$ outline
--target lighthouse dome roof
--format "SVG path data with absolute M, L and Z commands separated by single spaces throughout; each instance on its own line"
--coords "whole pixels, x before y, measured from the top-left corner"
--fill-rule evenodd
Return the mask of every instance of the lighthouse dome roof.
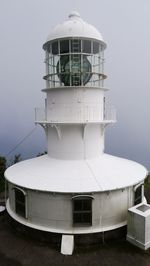
M 52 31 L 48 37 L 45 44 L 44 43 L 44 47 L 45 49 L 45 45 L 51 41 L 56 39 L 67 38 L 74 38 L 72 37 L 81 38 L 85 38 L 97 40 L 101 42 L 103 44 L 104 48 L 106 47 L 106 43 L 105 43 L 101 34 L 95 27 L 90 24 L 86 22 L 81 18 L 79 13 L 75 11 L 74 11 L 70 13 L 68 19 L 64 21 L 64 22 L 57 25 Z

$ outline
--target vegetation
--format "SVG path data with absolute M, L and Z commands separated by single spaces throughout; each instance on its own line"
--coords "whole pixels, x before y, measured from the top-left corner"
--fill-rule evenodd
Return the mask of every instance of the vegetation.
M 146 178 L 144 183 L 144 187 L 148 189 L 150 189 L 150 173 L 149 173 Z
M 11 165 L 15 164 L 21 161 L 22 160 L 21 155 L 22 154 L 16 154 L 12 160 L 11 163 Z
M 4 191 L 5 186 L 4 173 L 6 169 L 6 164 L 7 162 L 5 157 L 1 156 L 0 157 L 0 192 Z
M 45 152 L 39 153 L 38 152 L 37 157 L 47 154 L 47 151 L 43 151 Z
M 16 163 L 22 160 L 21 158 L 21 154 L 16 154 L 9 164 L 7 162 L 6 158 L 4 156 L 0 156 L 0 192 L 3 192 L 5 188 L 5 184 L 4 173 L 7 167 Z

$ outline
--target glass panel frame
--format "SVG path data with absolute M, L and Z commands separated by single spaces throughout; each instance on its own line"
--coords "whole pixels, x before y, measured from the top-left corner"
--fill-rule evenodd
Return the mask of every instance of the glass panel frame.
M 92 87 L 90 86 L 97 87 L 103 87 L 106 76 L 104 73 L 104 46 L 97 41 L 88 39 L 72 38 L 66 38 L 50 42 L 48 46 L 47 45 L 45 64 L 46 62 L 46 75 L 43 77 L 46 81 L 46 88 L 50 88 L 68 86 L 83 86 Z M 89 44 L 90 49 L 86 51 L 91 53 L 85 53 L 84 46 L 85 44 Z M 63 59 L 62 61 L 63 56 L 68 56 L 68 60 L 64 64 L 64 66 L 62 66 Z M 67 46 L 66 50 L 60 46 L 64 45 L 65 47 L 65 42 Z M 62 67 L 68 69 L 66 74 L 64 69 L 62 72 Z M 93 48 L 97 46 L 99 48 Z M 76 58 L 78 57 L 78 63 Z M 64 76 L 67 75 L 67 77 Z

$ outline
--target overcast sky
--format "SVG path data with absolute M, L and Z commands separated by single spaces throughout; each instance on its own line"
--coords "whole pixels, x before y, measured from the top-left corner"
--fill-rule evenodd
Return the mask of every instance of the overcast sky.
M 94 25 L 101 33 L 104 39 L 107 43 L 105 71 L 108 76 L 105 85 L 111 89 L 106 95 L 117 110 L 117 123 L 113 126 L 109 126 L 106 130 L 106 152 L 140 162 L 150 169 L 150 109 L 149 105 L 150 99 L 150 0 L 144 0 L 63 0 L 59 1 L 45 0 L 0 0 L 0 106 L 0 154 L 5 155 L 25 136 L 34 128 L 34 107 L 43 107 L 45 94 L 40 91 L 45 85 L 42 77 L 44 74 L 44 52 L 42 49 L 42 45 L 55 25 L 66 19 L 72 10 L 77 10 L 83 19 Z M 45 137 L 42 129 L 38 126 L 36 130 L 31 137 L 26 140 L 14 153 L 21 153 L 24 158 L 30 157 L 46 149 Z

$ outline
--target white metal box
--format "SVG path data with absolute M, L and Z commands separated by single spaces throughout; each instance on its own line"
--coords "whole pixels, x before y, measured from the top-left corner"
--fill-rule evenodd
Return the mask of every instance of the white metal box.
M 129 209 L 128 210 L 127 229 L 127 240 L 133 244 L 141 248 L 142 249 L 147 250 L 150 246 L 150 205 L 141 203 Z

